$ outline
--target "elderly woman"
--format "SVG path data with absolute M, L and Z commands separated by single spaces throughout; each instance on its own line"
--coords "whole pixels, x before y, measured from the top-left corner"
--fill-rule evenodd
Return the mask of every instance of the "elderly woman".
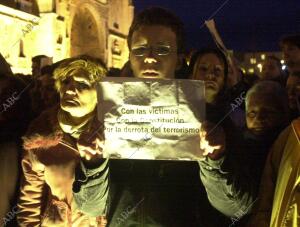
M 27 133 L 24 138 L 24 153 L 21 165 L 23 170 L 23 179 L 21 185 L 20 196 L 18 206 L 18 221 L 20 226 L 105 226 L 105 220 L 101 217 L 91 217 L 82 213 L 78 207 L 79 202 L 74 200 L 72 190 L 76 165 L 83 162 L 80 157 L 77 144 L 82 132 L 89 130 L 96 115 L 96 107 L 97 99 L 95 86 L 97 81 L 101 80 L 106 74 L 106 70 L 103 64 L 94 59 L 87 56 L 81 56 L 64 60 L 54 72 L 55 86 L 60 95 L 60 105 L 45 111 L 35 120 L 31 124 Z M 106 199 L 107 194 L 103 194 L 103 199 Z
M 246 96 L 246 117 L 247 127 L 241 134 L 241 138 L 235 136 L 236 140 L 240 142 L 239 146 L 233 146 L 224 142 L 219 144 L 222 149 L 216 149 L 213 153 L 219 158 L 212 158 L 210 157 L 203 161 L 199 162 L 200 166 L 200 174 L 202 181 L 205 186 L 210 203 L 219 211 L 231 219 L 236 224 L 243 225 L 247 220 L 248 216 L 257 200 L 258 190 L 263 168 L 271 146 L 281 131 L 288 124 L 288 118 L 287 95 L 284 89 L 277 82 L 271 81 L 263 81 L 254 85 L 248 92 Z M 212 137 L 220 136 L 215 134 L 216 128 L 210 133 Z M 231 137 L 230 132 L 226 131 L 224 137 Z

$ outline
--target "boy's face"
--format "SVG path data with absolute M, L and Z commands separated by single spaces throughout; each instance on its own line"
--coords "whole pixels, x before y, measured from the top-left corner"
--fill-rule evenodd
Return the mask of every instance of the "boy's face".
M 165 26 L 157 25 L 145 25 L 133 32 L 131 44 L 131 48 L 129 57 L 132 70 L 135 77 L 144 78 L 174 78 L 175 70 L 179 68 L 180 62 L 177 52 L 177 47 L 176 36 L 174 32 L 169 28 Z
M 246 104 L 246 119 L 247 127 L 253 134 L 258 135 L 263 135 L 278 127 L 282 125 L 284 118 L 282 109 L 281 105 L 274 100 L 274 97 L 265 97 L 261 95 L 254 93 L 248 97 Z

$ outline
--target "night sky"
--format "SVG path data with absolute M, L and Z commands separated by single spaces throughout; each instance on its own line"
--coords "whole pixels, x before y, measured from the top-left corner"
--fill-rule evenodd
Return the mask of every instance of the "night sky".
M 169 9 L 176 13 L 185 23 L 187 36 L 187 48 L 198 48 L 215 45 L 206 26 L 201 27 L 206 20 L 224 3 L 226 3 L 223 8 L 219 10 L 213 18 L 216 22 L 216 26 L 227 48 L 236 51 L 279 51 L 278 41 L 282 35 L 300 33 L 300 0 L 133 0 L 136 12 L 149 6 L 161 6 Z

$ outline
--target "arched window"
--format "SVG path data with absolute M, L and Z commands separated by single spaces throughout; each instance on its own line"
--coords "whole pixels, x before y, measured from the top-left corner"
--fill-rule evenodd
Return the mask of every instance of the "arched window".
M 63 39 L 62 35 L 59 35 L 57 39 L 57 44 L 62 44 L 63 40 Z
M 23 40 L 20 40 L 19 47 L 19 57 L 26 57 L 24 53 L 24 45 Z

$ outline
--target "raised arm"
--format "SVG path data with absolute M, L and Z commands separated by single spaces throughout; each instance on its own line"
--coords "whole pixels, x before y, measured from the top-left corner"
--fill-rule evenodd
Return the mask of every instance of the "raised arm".
M 249 213 L 256 200 L 255 190 L 257 187 L 257 183 L 250 177 L 245 172 L 238 156 L 233 153 L 233 144 L 228 144 L 228 136 L 221 127 L 209 126 L 205 125 L 200 135 L 200 147 L 205 153 L 205 159 L 199 161 L 200 171 L 200 177 L 202 182 L 205 187 L 209 201 L 216 209 L 228 217 L 237 220 L 241 219 L 244 216 Z M 206 132 L 211 132 L 207 136 Z

